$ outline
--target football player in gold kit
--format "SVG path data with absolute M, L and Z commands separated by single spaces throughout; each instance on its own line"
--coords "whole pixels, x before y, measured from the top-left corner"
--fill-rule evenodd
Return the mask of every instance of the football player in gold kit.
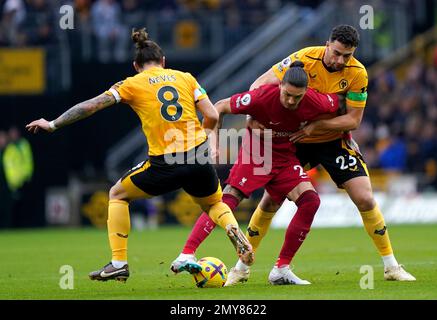
M 156 43 L 148 39 L 148 34 L 144 30 L 132 31 L 132 38 L 136 46 L 134 67 L 138 74 L 117 83 L 104 93 L 94 98 L 75 105 L 53 121 L 43 119 L 35 120 L 26 126 L 30 132 L 37 133 L 40 129 L 50 132 L 90 116 L 98 111 L 120 102 L 128 103 L 141 120 L 143 132 L 149 142 L 149 158 L 128 171 L 109 191 L 108 233 L 112 254 L 112 261 L 102 268 L 89 274 L 90 279 L 104 281 L 111 279 L 125 281 L 130 276 L 127 260 L 127 245 L 130 228 L 129 201 L 140 198 L 149 198 L 182 188 L 205 210 L 213 221 L 225 229 L 239 256 L 249 264 L 253 262 L 252 247 L 241 231 L 231 210 L 222 200 L 222 192 L 216 172 L 209 161 L 207 137 L 205 130 L 213 130 L 218 120 L 218 114 L 205 92 L 191 74 L 164 68 L 165 58 L 162 50 Z M 202 124 L 197 117 L 196 110 L 201 112 L 204 119 Z

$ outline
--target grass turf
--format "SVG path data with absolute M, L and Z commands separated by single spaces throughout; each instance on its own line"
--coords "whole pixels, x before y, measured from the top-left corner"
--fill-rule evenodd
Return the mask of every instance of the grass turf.
M 0 251 L 2 258 L 0 265 L 0 299 L 79 299 L 84 300 L 113 299 L 170 300 L 204 300 L 339 299 L 437 299 L 437 225 L 405 225 L 390 227 L 389 231 L 397 259 L 418 279 L 414 283 L 384 281 L 382 263 L 372 243 L 362 228 L 313 229 L 293 261 L 295 274 L 313 283 L 309 286 L 271 286 L 267 280 L 268 274 L 277 257 L 283 241 L 284 230 L 270 230 L 258 251 L 249 282 L 232 287 L 213 289 L 200 289 L 195 287 L 191 275 L 184 273 L 174 276 L 169 269 L 170 263 L 178 255 L 189 232 L 189 228 L 177 227 L 165 227 L 152 231 L 132 231 L 129 238 L 129 264 L 132 274 L 126 284 L 113 281 L 103 282 L 90 281 L 87 276 L 88 272 L 99 268 L 111 260 L 106 231 L 93 229 L 52 229 L 5 231 L 0 232 Z M 236 256 L 230 243 L 222 230 L 217 229 L 198 250 L 197 257 L 214 256 L 224 261 L 229 270 L 236 262 Z M 362 265 L 371 265 L 374 270 L 374 289 L 360 289 L 360 279 L 365 275 L 359 272 Z M 62 265 L 72 266 L 74 273 L 74 290 L 61 289 L 59 284 L 64 274 L 59 271 Z

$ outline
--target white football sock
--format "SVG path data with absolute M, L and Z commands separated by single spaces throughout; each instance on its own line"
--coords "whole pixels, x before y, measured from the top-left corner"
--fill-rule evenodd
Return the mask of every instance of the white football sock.
M 385 267 L 391 267 L 398 266 L 398 263 L 396 259 L 392 253 L 391 255 L 383 256 L 382 257 L 383 262 Z
M 128 263 L 126 262 L 128 261 L 120 261 L 112 260 L 111 262 L 114 267 L 117 268 L 121 268 Z
M 239 259 L 236 264 L 235 269 L 241 271 L 246 271 L 250 269 L 250 267 L 245 264 Z
M 195 257 L 194 254 L 187 254 L 181 253 L 178 258 L 178 260 L 184 260 L 191 259 Z

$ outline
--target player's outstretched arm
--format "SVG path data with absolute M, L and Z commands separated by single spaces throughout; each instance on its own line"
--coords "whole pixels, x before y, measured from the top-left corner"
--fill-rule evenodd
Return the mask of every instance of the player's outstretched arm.
M 52 132 L 60 128 L 90 116 L 96 112 L 103 109 L 116 103 L 115 97 L 104 93 L 98 96 L 80 103 L 74 106 L 69 109 L 56 119 L 52 121 L 48 121 L 43 118 L 33 121 L 25 126 L 29 132 L 36 133 L 41 129 L 50 132 Z
M 281 82 L 280 81 L 273 71 L 274 70 L 270 69 L 267 71 L 255 80 L 250 87 L 250 91 L 254 90 L 258 88 L 263 85 L 270 84 L 278 84 Z
M 331 130 L 343 132 L 343 131 L 356 130 L 359 126 L 361 122 L 364 112 L 364 108 L 357 108 L 347 107 L 347 113 L 345 114 L 331 119 L 319 120 L 316 127 L 320 130 Z
M 330 119 L 318 120 L 310 123 L 300 130 L 294 133 L 290 137 L 290 141 L 294 142 L 294 143 L 306 137 L 316 135 L 320 135 L 330 131 L 337 131 L 341 132 L 345 131 L 354 130 L 358 128 L 361 122 L 364 112 L 364 108 L 348 108 L 347 114 Z
M 222 126 L 223 122 L 223 118 L 225 114 L 229 114 L 232 113 L 230 104 L 231 98 L 228 98 L 220 100 L 214 105 L 219 115 L 219 118 L 218 125 L 217 129 L 220 129 Z
M 197 102 L 197 107 L 201 113 L 203 117 L 203 122 L 202 124 L 204 128 L 207 131 L 208 135 L 210 131 L 214 130 L 217 124 L 219 117 L 217 110 L 214 107 L 209 98 L 205 98 Z
M 214 158 L 218 158 L 219 154 L 219 146 L 218 131 L 221 127 L 223 119 L 223 113 L 231 113 L 230 102 L 230 98 L 218 101 L 214 106 L 212 106 L 217 117 L 217 121 L 212 124 L 212 122 L 205 126 L 205 117 L 204 120 L 203 125 L 209 137 L 211 144 L 210 143 L 211 149 L 211 154 Z
M 281 82 L 280 81 L 273 71 L 274 70 L 270 69 L 267 71 L 255 80 L 250 87 L 250 91 L 254 90 L 258 88 L 263 85 L 270 84 L 278 84 Z M 257 129 L 261 130 L 261 134 L 265 128 L 263 125 L 249 115 L 247 115 L 247 119 L 246 123 L 249 128 L 253 129 Z

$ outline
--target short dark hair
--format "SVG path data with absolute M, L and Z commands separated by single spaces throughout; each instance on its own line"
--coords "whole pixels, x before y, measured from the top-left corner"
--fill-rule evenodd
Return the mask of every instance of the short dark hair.
M 303 70 L 304 65 L 302 61 L 296 60 L 291 64 L 289 69 L 286 72 L 282 80 L 282 84 L 287 83 L 299 88 L 306 88 L 308 85 L 308 76 L 304 69 Z
M 330 42 L 334 42 L 336 40 L 343 44 L 346 47 L 358 47 L 359 41 L 359 34 L 357 30 L 353 27 L 349 25 L 338 25 L 332 29 L 330 37 Z

